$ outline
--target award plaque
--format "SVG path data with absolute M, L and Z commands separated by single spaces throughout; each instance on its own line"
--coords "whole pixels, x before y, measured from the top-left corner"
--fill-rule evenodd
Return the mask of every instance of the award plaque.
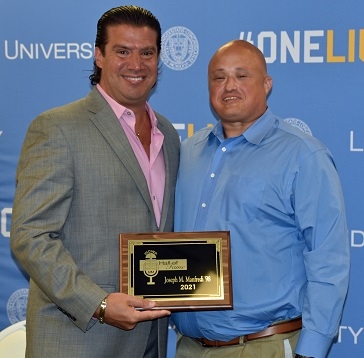
M 158 309 L 167 309 L 172 311 L 185 310 L 232 309 L 232 286 L 230 252 L 230 239 L 228 231 L 212 231 L 210 232 L 178 232 L 148 233 L 120 234 L 120 288 L 123 293 L 156 301 Z

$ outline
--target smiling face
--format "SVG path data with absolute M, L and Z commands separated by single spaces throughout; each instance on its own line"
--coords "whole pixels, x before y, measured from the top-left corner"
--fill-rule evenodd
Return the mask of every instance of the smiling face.
M 158 71 L 158 63 L 157 34 L 154 30 L 146 26 L 140 27 L 123 24 L 108 27 L 108 40 L 103 54 L 97 46 L 95 49 L 95 61 L 98 67 L 102 69 L 101 74 L 101 78 L 99 83 L 106 93 L 119 103 L 135 111 L 145 109 L 145 103 L 151 89 L 157 81 Z
M 237 135 L 241 134 L 261 116 L 265 112 L 267 105 L 266 98 L 272 86 L 272 80 L 266 73 L 266 66 L 264 57 L 258 49 L 246 41 L 236 40 L 225 45 L 219 49 L 211 59 L 208 69 L 208 78 L 210 101 L 213 108 L 223 124 L 226 136 Z

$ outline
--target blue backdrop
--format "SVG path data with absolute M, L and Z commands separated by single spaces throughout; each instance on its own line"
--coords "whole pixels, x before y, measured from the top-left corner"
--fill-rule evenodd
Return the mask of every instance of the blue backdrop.
M 197 130 L 215 121 L 209 106 L 207 88 L 207 63 L 217 48 L 229 40 L 241 38 L 251 41 L 263 51 L 267 60 L 269 73 L 273 78 L 273 90 L 269 98 L 269 104 L 274 113 L 316 136 L 328 146 L 335 157 L 342 181 L 346 202 L 351 245 L 352 261 L 351 283 L 338 338 L 330 353 L 329 358 L 364 357 L 363 331 L 364 321 L 362 271 L 364 267 L 364 224 L 363 220 L 364 204 L 363 186 L 364 128 L 361 84 L 364 76 L 364 25 L 363 20 L 364 2 L 351 0 L 339 0 L 330 2 L 278 0 L 274 1 L 216 0 L 186 0 L 182 1 L 160 0 L 135 1 L 134 4 L 149 8 L 162 23 L 163 51 L 159 83 L 149 101 L 155 109 L 168 117 L 178 130 L 182 140 Z M 125 1 L 65 0 L 57 2 L 42 0 L 12 0 L 2 4 L 0 16 L 0 65 L 1 71 L 0 102 L 1 108 L 0 129 L 0 329 L 25 318 L 28 289 L 28 278 L 11 255 L 9 245 L 11 211 L 15 187 L 15 169 L 26 130 L 31 120 L 44 110 L 70 102 L 87 94 L 90 89 L 88 78 L 93 63 L 93 45 L 98 17 L 109 8 L 130 3 Z M 174 336 L 171 329 L 169 355 L 173 356 Z

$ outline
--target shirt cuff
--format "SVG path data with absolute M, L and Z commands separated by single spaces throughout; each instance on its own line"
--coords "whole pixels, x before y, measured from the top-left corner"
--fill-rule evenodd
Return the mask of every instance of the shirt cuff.
M 320 358 L 324 358 L 326 357 L 332 343 L 332 339 L 313 331 L 309 331 L 302 328 L 300 335 L 295 351 L 295 353 L 310 357 Z

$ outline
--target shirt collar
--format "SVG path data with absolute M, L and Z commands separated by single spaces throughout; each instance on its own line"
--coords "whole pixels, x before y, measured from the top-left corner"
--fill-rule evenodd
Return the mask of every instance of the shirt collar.
M 96 85 L 96 86 L 102 96 L 103 96 L 110 106 L 119 120 L 127 110 L 132 112 L 131 110 L 115 101 L 114 99 L 107 94 L 99 84 Z M 152 128 L 156 127 L 157 125 L 157 121 L 158 121 L 150 105 L 146 102 L 146 109 L 151 120 Z
M 253 125 L 250 126 L 242 135 L 247 141 L 253 144 L 259 145 L 268 132 L 272 127 L 275 120 L 275 116 L 274 115 L 269 108 L 268 108 L 261 117 L 258 118 Z M 225 141 L 223 128 L 220 120 L 212 127 L 211 131 L 206 134 L 210 137 L 215 136 L 220 142 Z

